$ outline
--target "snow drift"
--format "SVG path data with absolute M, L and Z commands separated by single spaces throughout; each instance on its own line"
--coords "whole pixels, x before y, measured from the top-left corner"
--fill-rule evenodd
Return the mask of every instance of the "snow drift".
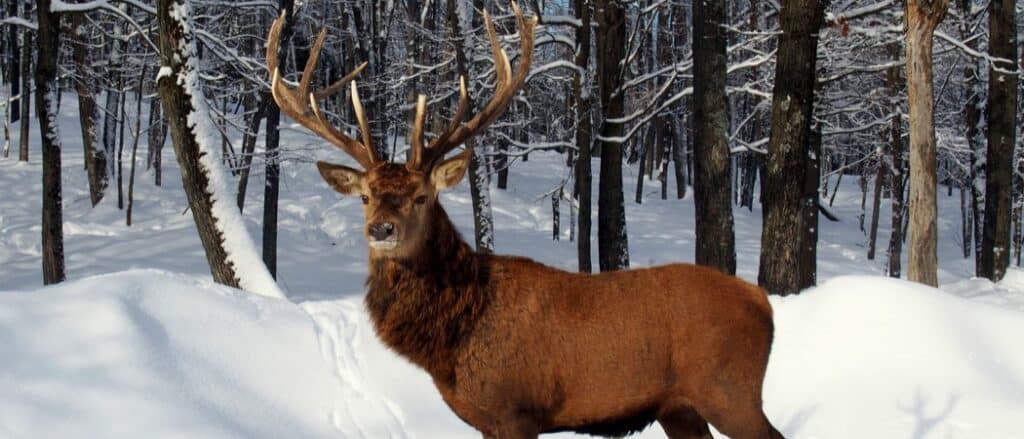
M 479 437 L 447 410 L 426 375 L 389 352 L 376 341 L 357 297 L 299 304 L 253 295 L 182 275 L 152 270 L 138 270 L 89 278 L 31 292 L 0 292 L 0 437 L 449 437 Z M 775 300 L 777 334 L 765 387 L 766 412 L 788 437 L 951 437 L 955 438 L 1024 437 L 1019 415 L 1024 412 L 1024 354 L 1017 337 L 1024 332 L 1024 313 L 976 299 L 1000 288 L 975 280 L 971 299 L 898 280 L 863 276 L 836 278 L 799 296 Z M 658 427 L 650 427 L 642 437 L 664 437 Z

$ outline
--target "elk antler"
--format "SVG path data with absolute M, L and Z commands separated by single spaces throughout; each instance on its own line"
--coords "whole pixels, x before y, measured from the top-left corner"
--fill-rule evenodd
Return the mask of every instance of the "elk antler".
M 512 74 L 508 56 L 500 46 L 493 23 L 485 9 L 484 19 L 491 46 L 497 79 L 494 97 L 483 109 L 466 122 L 462 124 L 468 105 L 468 96 L 465 76 L 460 78 L 460 94 L 458 108 L 446 131 L 425 148 L 423 144 L 423 130 L 425 115 L 426 97 L 419 95 L 414 123 L 411 134 L 411 155 L 406 167 L 411 170 L 429 170 L 450 151 L 484 129 L 501 115 L 507 108 L 516 93 L 526 80 L 532 60 L 534 26 L 537 24 L 537 17 L 526 20 L 516 3 L 512 1 L 512 6 L 520 33 L 521 57 L 517 70 Z M 470 155 L 471 149 L 467 146 L 463 154 Z
M 372 145 L 368 126 L 358 94 L 354 78 L 368 65 L 364 62 L 350 73 L 323 90 L 310 92 L 310 85 L 326 35 L 326 29 L 322 30 L 310 52 L 305 68 L 297 88 L 288 87 L 282 78 L 279 69 L 278 55 L 281 35 L 286 13 L 282 13 L 271 26 L 268 38 L 266 57 L 268 70 L 272 78 L 272 95 L 282 111 L 300 124 L 346 152 L 365 168 L 369 169 L 377 160 Z M 338 92 L 351 81 L 352 101 L 362 134 L 362 142 L 357 141 L 330 124 L 320 109 L 318 102 Z

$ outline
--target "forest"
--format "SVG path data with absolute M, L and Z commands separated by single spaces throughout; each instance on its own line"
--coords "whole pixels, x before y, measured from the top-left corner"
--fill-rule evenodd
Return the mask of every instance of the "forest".
M 585 433 L 640 420 L 641 437 L 955 437 L 1015 437 L 1024 403 L 1024 355 L 1011 335 L 1024 329 L 1024 154 L 1015 145 L 1024 138 L 1022 0 L 520 0 L 0 0 L 0 295 L 0 437 L 478 437 L 530 437 L 558 429 Z M 463 413 L 473 400 L 446 385 L 493 391 L 505 372 L 554 380 L 554 406 L 604 408 L 576 420 L 502 430 L 501 410 L 483 410 L 498 428 Z M 382 257 L 377 245 L 402 246 L 395 223 L 371 223 L 374 208 L 396 202 L 427 206 L 423 243 L 407 259 Z M 681 406 L 629 406 L 643 385 L 677 380 L 684 360 L 713 372 Z M 392 186 L 428 191 L 404 198 L 367 187 L 388 168 Z M 737 406 L 713 406 L 720 389 L 763 392 L 721 397 Z M 502 387 L 503 402 L 521 395 Z
M 958 193 L 960 217 L 962 257 L 975 259 L 977 275 L 996 280 L 1021 259 L 1024 165 L 1014 147 L 1019 131 L 1017 8 L 1013 1 L 745 1 L 695 2 L 659 0 L 627 1 L 533 1 L 523 5 L 539 19 L 535 61 L 526 86 L 503 118 L 478 138 L 470 169 L 476 248 L 494 250 L 490 192 L 508 189 L 510 166 L 527 166 L 531 153 L 554 150 L 565 157 L 562 183 L 550 191 L 552 206 L 567 205 L 580 271 L 621 269 L 630 265 L 625 203 L 644 203 L 644 185 L 660 186 L 660 198 L 682 198 L 694 190 L 696 229 L 694 262 L 736 272 L 732 210 L 764 206 L 759 283 L 773 293 L 790 294 L 815 284 L 818 221 L 835 219 L 828 210 L 841 179 L 856 179 L 862 192 L 860 227 L 868 237 L 867 259 L 884 258 L 888 276 L 902 276 L 901 255 L 908 252 L 907 278 L 935 286 L 937 192 Z M 374 146 L 382 157 L 404 157 L 415 94 L 429 95 L 428 133 L 437 132 L 455 106 L 457 75 L 466 75 L 471 96 L 487 96 L 493 71 L 479 11 L 493 7 L 498 28 L 512 30 L 508 4 L 480 0 L 396 1 L 227 2 L 198 0 L 187 3 L 199 86 L 240 208 L 244 205 L 253 174 L 265 177 L 261 257 L 273 274 L 276 266 L 276 209 L 280 162 L 303 159 L 298 147 L 280 144 L 281 114 L 271 96 L 263 52 L 270 22 L 281 10 L 289 14 L 282 48 L 285 72 L 299 72 L 320 29 L 327 33 L 313 85 L 328 85 L 366 61 L 358 82 Z M 170 131 L 158 74 L 166 64 L 168 31 L 158 21 L 160 5 L 138 1 L 30 2 L 12 0 L 4 3 L 2 80 L 5 90 L 3 155 L 28 161 L 30 130 L 50 131 L 60 105 L 77 105 L 88 180 L 67 183 L 88 186 L 93 205 L 116 195 L 130 225 L 136 164 L 152 170 L 152 184 L 161 185 L 161 152 Z M 45 280 L 48 284 L 64 278 L 60 202 L 60 136 L 45 136 L 40 153 L 45 171 L 43 224 Z M 322 103 L 329 116 L 354 129 L 356 121 L 344 92 Z M 636 194 L 625 194 L 623 168 L 635 169 Z M 892 222 L 890 241 L 878 243 L 878 223 Z M 596 213 L 596 262 L 592 258 L 592 212 Z M 879 218 L 880 204 L 891 203 L 891 218 Z M 30 126 L 32 101 L 38 110 L 38 127 Z M 21 136 L 11 139 L 11 126 L 17 124 Z

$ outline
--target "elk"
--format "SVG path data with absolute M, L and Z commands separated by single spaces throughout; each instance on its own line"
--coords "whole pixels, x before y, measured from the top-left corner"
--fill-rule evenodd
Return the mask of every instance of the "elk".
M 450 409 L 487 438 L 534 438 L 545 432 L 572 431 L 603 436 L 619 436 L 639 431 L 657 420 L 671 438 L 710 437 L 708 423 L 733 438 L 782 438 L 762 411 L 762 385 L 773 337 L 772 309 L 762 289 L 709 268 L 680 264 L 597 274 L 579 274 L 557 270 L 526 258 L 477 253 L 462 239 L 439 202 L 438 193 L 461 182 L 473 150 L 468 146 L 450 158 L 445 156 L 501 116 L 527 77 L 532 58 L 535 17 L 527 21 L 513 2 L 521 43 L 519 65 L 514 72 L 485 10 L 484 17 L 497 75 L 494 97 L 469 119 L 466 78 L 460 78 L 458 107 L 446 130 L 425 146 L 426 98 L 419 95 L 410 136 L 410 157 L 405 165 L 377 159 L 354 79 L 366 64 L 322 91 L 310 91 L 310 83 L 325 34 L 319 34 L 297 87 L 286 85 L 278 70 L 277 49 L 284 16 L 277 18 L 270 31 L 267 55 L 274 97 L 282 111 L 352 157 L 363 169 L 322 162 L 316 164 L 324 180 L 340 194 L 362 197 L 369 254 L 366 307 L 381 342 L 428 373 Z M 329 123 L 317 102 L 348 85 L 363 141 L 357 141 Z

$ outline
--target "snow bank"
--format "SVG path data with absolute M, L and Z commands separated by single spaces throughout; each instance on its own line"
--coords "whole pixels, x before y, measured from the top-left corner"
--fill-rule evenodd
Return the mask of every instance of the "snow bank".
M 150 437 L 388 437 L 394 420 L 374 404 L 346 405 L 346 398 L 351 398 L 337 373 L 323 357 L 317 329 L 309 315 L 287 301 L 266 298 L 183 276 L 148 269 L 94 277 L 32 292 L 0 292 L 0 438 L 84 437 L 125 438 Z
M 0 292 L 0 437 L 216 437 L 475 438 L 480 436 L 449 413 L 426 375 L 388 351 L 375 338 L 358 297 L 296 304 L 245 293 L 186 276 L 151 270 L 138 270 L 89 278 L 31 292 Z M 1024 412 L 1024 350 L 1020 349 L 1019 334 L 1024 334 L 1024 312 L 976 299 L 995 286 L 976 280 L 979 293 L 969 299 L 899 280 L 864 276 L 836 278 L 797 297 L 774 299 L 777 331 L 765 389 L 767 414 L 790 438 L 897 437 L 1003 438 L 1024 436 L 1019 414 Z M 640 436 L 664 437 L 656 425 Z
M 837 278 L 795 297 L 774 300 L 777 332 L 766 383 L 766 408 L 771 419 L 790 437 L 896 437 L 993 438 L 1024 437 L 1020 414 L 1024 413 L 1024 355 L 1018 335 L 1024 333 L 1024 313 L 962 298 L 911 282 L 879 277 L 851 276 Z

